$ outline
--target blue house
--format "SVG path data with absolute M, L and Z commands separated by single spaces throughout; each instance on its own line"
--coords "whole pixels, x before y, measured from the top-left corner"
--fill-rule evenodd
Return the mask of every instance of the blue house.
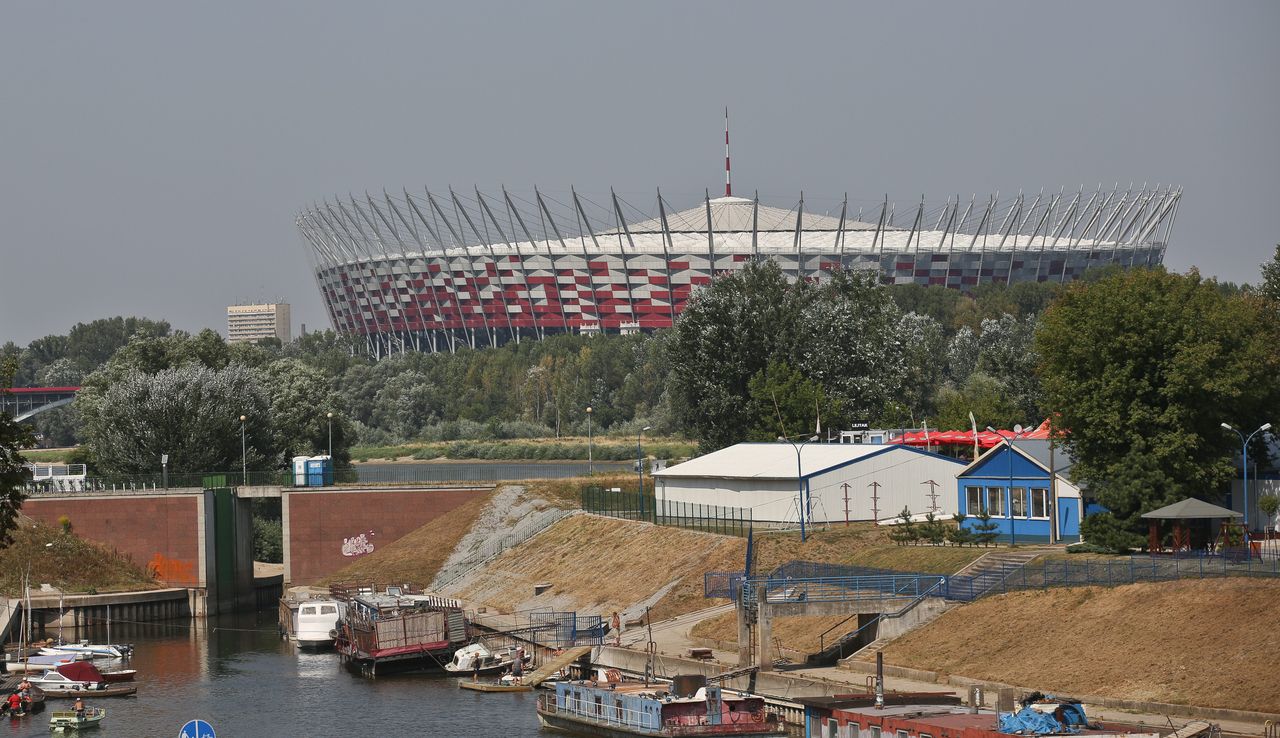
M 1051 451 L 1048 440 L 1014 440 L 1011 445 L 1002 443 L 984 453 L 957 475 L 959 511 L 967 516 L 963 526 L 972 530 L 977 523 L 976 516 L 985 510 L 997 525 L 998 540 L 1010 543 L 1078 542 L 1080 538 L 1081 490 L 1066 476 L 1074 461 L 1059 448 Z

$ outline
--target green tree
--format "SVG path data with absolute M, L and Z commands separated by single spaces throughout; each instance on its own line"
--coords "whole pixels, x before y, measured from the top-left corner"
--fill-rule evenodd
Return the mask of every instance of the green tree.
M 1276 305 L 1280 305 L 1280 244 L 1277 244 L 1273 259 L 1261 265 L 1261 274 L 1263 281 L 1259 288 L 1259 294 Z
M 964 526 L 967 516 L 963 513 L 957 513 L 952 517 L 957 526 L 948 529 L 946 536 L 948 541 L 958 546 L 970 545 L 974 543 L 974 537 L 970 530 Z
M 264 390 L 270 399 L 270 424 L 272 435 L 272 446 L 278 455 L 275 466 L 286 465 L 294 455 L 309 455 L 327 452 L 331 430 L 335 466 L 349 466 L 351 426 L 340 397 L 330 387 L 328 380 L 320 370 L 294 358 L 278 359 L 266 367 L 263 377 Z
M 785 364 L 771 364 L 751 378 L 748 387 L 754 421 L 747 440 L 771 441 L 780 436 L 807 434 L 816 429 L 820 417 L 832 418 L 840 416 L 838 404 L 827 400 L 821 387 Z
M 12 542 L 11 534 L 17 523 L 17 517 L 24 499 L 23 486 L 30 478 L 30 474 L 20 453 L 22 449 L 30 447 L 34 442 L 28 428 L 14 421 L 8 413 L 0 411 L 0 545 L 7 545 Z M 0 367 L 0 394 L 5 393 L 11 385 L 11 378 L 16 369 L 14 361 L 9 360 Z
M 1033 419 L 1025 414 L 1002 383 L 982 373 L 972 373 L 959 388 L 945 387 L 938 392 L 936 426 L 940 429 L 968 429 L 971 425 L 968 414 L 972 411 L 979 424 L 979 429 L 988 425 L 1001 428 L 1010 428 L 1017 423 L 1025 424 Z
M 261 470 L 273 457 L 270 404 L 255 372 L 235 363 L 217 371 L 196 363 L 150 373 L 128 368 L 109 386 L 88 385 L 77 399 L 88 444 L 102 471 L 118 473 L 153 473 L 159 470 L 161 454 L 169 454 L 171 473 L 193 473 L 233 469 L 241 466 L 241 415 L 246 416 L 247 466 Z
M 977 522 L 973 526 L 971 530 L 971 540 L 985 547 L 994 544 L 998 536 L 998 523 L 992 518 L 987 510 L 984 509 L 975 516 Z
M 1219 427 L 1222 422 L 1252 429 L 1280 411 L 1280 325 L 1263 300 L 1247 296 L 1227 297 L 1194 272 L 1184 276 L 1157 270 L 1135 270 L 1071 286 L 1046 313 L 1036 335 L 1046 408 L 1067 432 L 1065 443 L 1077 463 L 1072 471 L 1111 512 L 1120 527 L 1138 535 L 1142 532 L 1140 514 L 1186 497 L 1214 498 L 1232 476 L 1236 438 Z
M 920 534 L 923 539 L 932 545 L 943 545 L 947 539 L 948 533 L 948 529 L 945 523 L 937 518 L 933 512 L 929 512 L 921 526 Z
M 898 515 L 898 522 L 889 533 L 889 538 L 900 545 L 908 545 L 917 542 L 921 536 L 921 532 L 912 519 L 912 515 L 909 508 L 905 507 Z

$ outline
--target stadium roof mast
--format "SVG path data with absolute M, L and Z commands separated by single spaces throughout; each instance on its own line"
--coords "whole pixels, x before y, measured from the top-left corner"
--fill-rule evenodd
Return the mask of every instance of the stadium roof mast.
M 729 144 L 729 118 L 728 109 L 726 105 L 725 110 L 725 197 L 732 197 L 731 180 L 730 151 Z

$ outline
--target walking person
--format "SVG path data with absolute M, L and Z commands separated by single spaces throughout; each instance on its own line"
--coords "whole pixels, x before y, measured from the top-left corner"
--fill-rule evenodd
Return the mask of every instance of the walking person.
M 611 623 L 612 630 L 614 631 L 614 644 L 617 648 L 621 646 L 622 622 L 618 612 L 614 611 L 612 614 Z

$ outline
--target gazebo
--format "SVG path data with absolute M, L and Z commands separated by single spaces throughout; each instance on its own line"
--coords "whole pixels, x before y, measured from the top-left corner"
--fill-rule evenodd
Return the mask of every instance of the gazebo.
M 1223 526 L 1224 532 L 1230 520 L 1243 517 L 1241 513 L 1194 498 L 1188 498 L 1179 502 L 1142 514 L 1141 517 L 1150 521 L 1148 549 L 1152 553 L 1161 550 L 1160 520 L 1174 520 L 1174 526 L 1172 548 L 1174 552 L 1192 550 L 1190 530 L 1185 523 L 1189 520 L 1203 520 L 1224 519 Z

